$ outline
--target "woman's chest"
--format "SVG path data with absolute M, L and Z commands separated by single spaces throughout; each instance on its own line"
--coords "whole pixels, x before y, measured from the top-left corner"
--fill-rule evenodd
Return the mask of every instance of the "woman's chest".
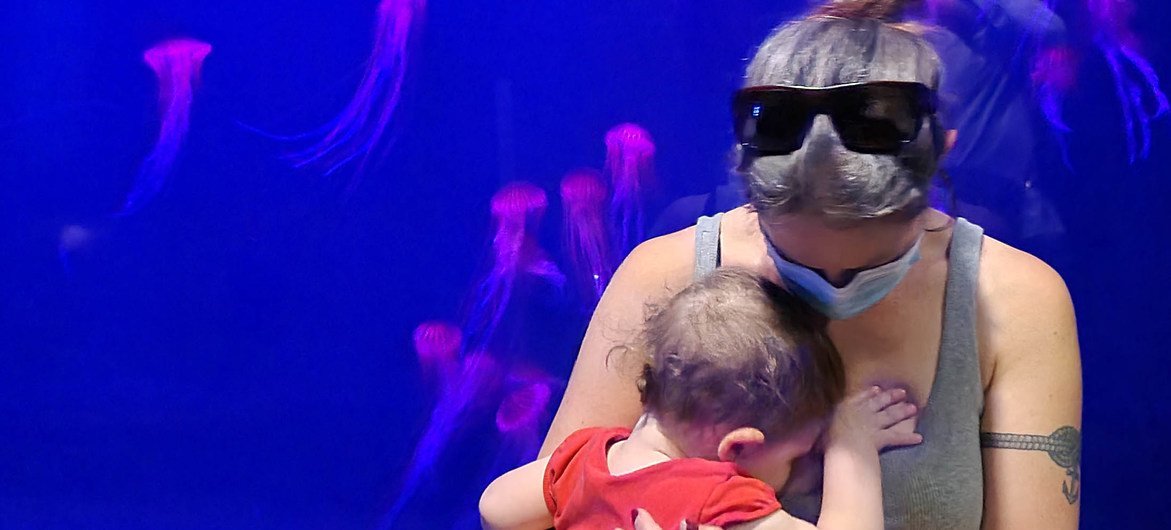
M 829 334 L 841 357 L 846 377 L 846 391 L 852 393 L 873 386 L 907 389 L 911 402 L 921 406 L 926 405 L 938 370 L 942 340 L 942 320 L 939 313 L 903 306 L 897 313 L 904 318 L 885 322 L 847 321 L 830 323 Z
M 854 333 L 830 332 L 842 356 L 846 382 L 846 396 L 874 386 L 886 389 L 901 388 L 907 390 L 909 402 L 915 405 L 922 411 L 928 407 L 939 369 L 940 349 L 939 333 L 919 333 L 886 339 L 856 332 Z M 921 416 L 917 415 L 894 425 L 892 429 L 903 433 L 920 432 Z

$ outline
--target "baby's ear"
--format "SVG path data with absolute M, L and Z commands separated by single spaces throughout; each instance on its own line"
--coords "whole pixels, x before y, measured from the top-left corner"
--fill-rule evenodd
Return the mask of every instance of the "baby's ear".
M 749 453 L 763 446 L 765 441 L 765 436 L 760 430 L 750 427 L 741 427 L 730 432 L 721 439 L 717 451 L 717 456 L 721 461 L 732 462 L 744 454 Z

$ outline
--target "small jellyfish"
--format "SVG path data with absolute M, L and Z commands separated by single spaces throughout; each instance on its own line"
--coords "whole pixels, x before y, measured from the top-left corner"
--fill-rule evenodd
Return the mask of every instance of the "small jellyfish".
M 435 467 L 444 451 L 468 424 L 476 417 L 483 414 L 488 403 L 492 403 L 503 376 L 500 364 L 488 353 L 481 351 L 469 353 L 461 362 L 452 384 L 442 391 L 439 399 L 432 410 L 426 427 L 416 446 L 403 477 L 396 500 L 376 527 L 380 529 L 397 528 L 396 522 Z
M 613 273 L 615 262 L 611 249 L 611 238 L 607 223 L 607 209 L 610 198 L 608 189 L 598 171 L 589 168 L 572 171 L 562 179 L 560 186 L 563 219 L 562 228 L 563 251 L 568 258 L 573 285 L 585 309 L 592 309 L 600 298 Z
M 1063 133 L 1071 130 L 1062 117 L 1062 104 L 1065 97 L 1076 85 L 1078 72 L 1078 62 L 1076 53 L 1070 46 L 1058 45 L 1042 49 L 1034 58 L 1031 74 L 1032 83 L 1038 95 L 1041 109 L 1046 119 L 1054 129 Z
M 1094 26 L 1094 41 L 1111 68 L 1127 129 L 1128 151 L 1131 163 L 1148 156 L 1151 142 L 1150 122 L 1171 110 L 1171 105 L 1160 87 L 1159 79 L 1151 63 L 1142 55 L 1140 39 L 1130 25 L 1137 7 L 1129 0 L 1087 0 L 1086 6 Z
M 611 216 L 615 239 L 616 250 L 624 255 L 644 240 L 648 214 L 647 210 L 649 199 L 655 188 L 654 164 L 655 146 L 650 135 L 644 128 L 632 123 L 623 123 L 609 130 L 605 137 L 606 152 L 605 171 L 610 180 L 613 193 L 611 203 Z
M 494 463 L 490 468 L 489 480 L 519 465 L 533 460 L 539 450 L 543 428 L 549 413 L 556 383 L 554 379 L 539 370 L 530 368 L 519 368 L 510 373 L 505 382 L 506 391 L 495 414 L 495 425 L 501 436 L 502 443 Z
M 156 144 L 141 166 L 133 187 L 120 211 L 120 215 L 129 215 L 139 210 L 161 191 L 187 135 L 194 93 L 204 60 L 212 52 L 212 45 L 192 39 L 175 39 L 162 42 L 146 51 L 143 57 L 148 66 L 155 72 L 159 83 L 160 130 Z
M 463 340 L 462 333 L 458 326 L 445 322 L 431 321 L 419 324 L 413 335 L 413 342 L 424 380 L 432 388 L 441 391 L 449 386 L 459 371 L 459 356 Z
M 499 431 L 503 433 L 512 433 L 524 430 L 536 430 L 540 423 L 541 418 L 547 410 L 553 391 L 549 384 L 543 381 L 526 381 L 506 395 L 497 411 L 495 422 Z
M 466 326 L 468 338 L 480 346 L 490 343 L 513 299 L 517 281 L 523 276 L 536 277 L 560 289 L 565 283 L 565 276 L 538 243 L 538 234 L 548 205 L 545 191 L 530 183 L 519 182 L 506 185 L 492 197 L 491 208 L 493 231 L 489 259 L 492 266 L 472 291 Z
M 66 276 L 71 276 L 73 272 L 72 264 L 74 255 L 78 252 L 83 250 L 89 246 L 94 238 L 93 231 L 81 225 L 72 224 L 67 225 L 62 228 L 58 242 L 58 255 L 59 261 Z
M 320 167 L 327 176 L 353 160 L 358 160 L 358 166 L 347 187 L 347 191 L 352 191 L 360 181 L 361 174 L 372 157 L 387 146 L 384 140 L 401 100 L 404 81 L 410 58 L 410 47 L 420 30 L 426 7 L 426 0 L 382 0 L 378 7 L 374 43 L 361 81 L 352 98 L 339 115 L 324 127 L 324 135 L 311 146 L 289 156 L 296 168 L 311 165 Z
M 1054 133 L 1061 156 L 1066 166 L 1072 168 L 1064 135 L 1073 131 L 1066 122 L 1063 115 L 1064 100 L 1076 86 L 1079 67 L 1077 54 L 1074 49 L 1066 45 L 1057 45 L 1041 49 L 1033 58 L 1030 76 L 1040 111 Z

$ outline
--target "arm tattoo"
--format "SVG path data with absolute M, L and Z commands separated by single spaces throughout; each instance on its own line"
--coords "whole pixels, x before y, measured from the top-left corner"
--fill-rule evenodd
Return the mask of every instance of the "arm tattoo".
M 1077 503 L 1080 493 L 1080 463 L 1081 449 L 1080 432 L 1072 426 L 1063 426 L 1050 435 L 1046 436 L 981 432 L 980 437 L 981 447 L 1037 451 L 1045 451 L 1056 464 L 1066 470 L 1068 480 L 1062 482 L 1062 491 L 1069 504 Z

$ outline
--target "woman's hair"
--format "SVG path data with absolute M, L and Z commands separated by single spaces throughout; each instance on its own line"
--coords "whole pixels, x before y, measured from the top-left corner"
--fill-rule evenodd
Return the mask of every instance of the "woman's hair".
M 647 411 L 678 422 L 739 427 L 750 426 L 775 435 L 827 416 L 843 394 L 844 376 L 839 356 L 825 333 L 825 318 L 773 283 L 748 272 L 734 269 L 719 269 L 680 292 L 648 318 L 643 337 L 645 351 L 650 355 L 639 383 L 643 405 Z
M 900 213 L 917 214 L 927 207 L 927 192 L 942 150 L 941 130 L 935 120 L 926 120 L 918 138 L 897 155 L 870 155 L 845 150 L 827 118 L 818 116 L 803 148 L 789 155 L 745 158 L 740 165 L 751 203 L 760 214 L 815 213 L 833 220 L 848 222 Z M 922 27 L 902 22 L 905 11 L 918 7 L 922 0 L 839 0 L 825 3 L 803 18 L 781 25 L 765 40 L 747 67 L 746 86 L 773 85 L 820 87 L 871 81 L 916 81 L 938 89 L 941 67 L 939 57 L 922 35 Z M 741 150 L 740 157 L 751 157 Z

